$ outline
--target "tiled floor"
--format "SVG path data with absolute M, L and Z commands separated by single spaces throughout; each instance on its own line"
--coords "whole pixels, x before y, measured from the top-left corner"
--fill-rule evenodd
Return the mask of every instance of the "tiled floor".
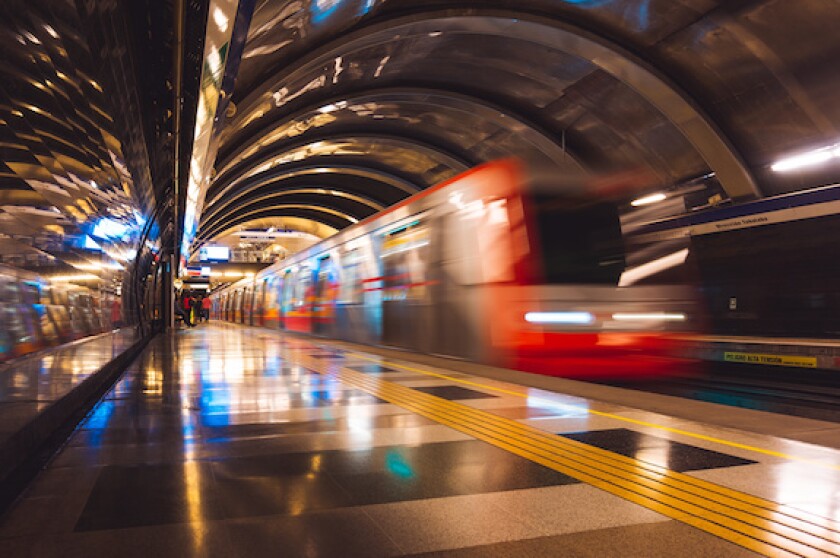
M 748 550 L 454 429 L 313 369 L 346 369 L 528 425 L 622 455 L 786 503 L 785 498 L 817 515 L 839 519 L 840 461 L 835 453 L 810 447 L 809 460 L 820 460 L 819 466 L 749 450 L 761 445 L 786 454 L 804 449 L 773 440 L 720 431 L 693 437 L 702 425 L 667 426 L 670 418 L 438 369 L 426 376 L 425 368 L 367 354 L 325 348 L 325 343 L 252 328 L 213 324 L 157 338 L 90 415 L 60 453 L 0 523 L 0 556 L 342 556 L 748 556 Z M 804 495 L 790 489 L 804 480 L 785 474 L 785 466 L 798 473 L 815 466 L 823 490 Z M 714 440 L 730 436 L 740 441 L 728 446 Z

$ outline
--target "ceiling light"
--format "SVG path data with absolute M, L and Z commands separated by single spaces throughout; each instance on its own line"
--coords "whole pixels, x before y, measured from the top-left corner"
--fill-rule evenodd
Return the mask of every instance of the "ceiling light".
M 632 201 L 631 204 L 632 206 L 637 207 L 657 203 L 666 199 L 668 197 L 663 193 L 657 193 L 642 197 Z
M 797 170 L 805 167 L 814 166 L 824 163 L 836 158 L 840 158 L 840 144 L 822 148 L 790 157 L 782 159 L 773 164 L 770 168 L 775 172 L 787 172 Z

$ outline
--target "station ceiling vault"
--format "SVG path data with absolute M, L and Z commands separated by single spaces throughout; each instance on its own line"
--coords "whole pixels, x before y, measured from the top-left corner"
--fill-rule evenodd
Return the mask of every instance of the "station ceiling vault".
M 55 239 L 65 233 L 83 239 L 104 219 L 134 228 L 154 217 L 164 234 L 168 223 L 180 220 L 187 233 L 184 257 L 235 228 L 310 221 L 329 231 L 347 226 L 470 167 L 492 159 L 515 156 L 528 163 L 536 187 L 603 197 L 623 204 L 652 192 L 690 188 L 696 204 L 770 196 L 837 182 L 838 166 L 819 166 L 793 173 L 773 172 L 772 165 L 781 158 L 840 143 L 840 72 L 836 63 L 840 56 L 840 4 L 835 0 L 461 0 L 270 0 L 23 2 L 4 3 L 4 81 L 0 86 L 3 126 L 1 234 L 6 245 L 21 245 L 73 262 L 86 255 L 84 241 L 69 248 Z M 173 126 L 174 56 L 181 44 L 183 130 Z M 181 161 L 183 185 L 176 205 L 172 177 L 174 159 Z M 180 7 L 187 22 L 179 37 L 174 15 Z M 184 139 L 181 159 L 171 154 L 175 137 Z M 122 257 L 132 248 L 108 250 Z

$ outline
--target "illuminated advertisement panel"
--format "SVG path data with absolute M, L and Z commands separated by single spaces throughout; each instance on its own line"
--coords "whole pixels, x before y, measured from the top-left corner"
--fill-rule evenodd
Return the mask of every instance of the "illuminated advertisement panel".
M 212 261 L 215 262 L 227 262 L 230 258 L 230 251 L 228 247 L 224 246 L 208 246 L 200 248 L 199 253 L 199 261 L 204 262 Z

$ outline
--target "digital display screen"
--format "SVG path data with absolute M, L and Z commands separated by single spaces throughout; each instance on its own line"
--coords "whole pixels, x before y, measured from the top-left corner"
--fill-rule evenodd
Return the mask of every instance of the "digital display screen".
M 230 249 L 225 246 L 207 246 L 199 249 L 199 260 L 203 262 L 210 261 L 221 262 L 225 262 L 229 261 L 230 255 Z

